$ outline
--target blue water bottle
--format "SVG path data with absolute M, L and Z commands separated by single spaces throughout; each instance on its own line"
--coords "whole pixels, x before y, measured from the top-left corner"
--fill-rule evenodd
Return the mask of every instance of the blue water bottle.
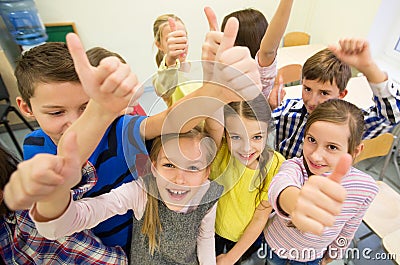
M 22 46 L 33 46 L 37 45 L 46 41 L 48 37 L 44 26 L 40 18 L 34 0 L 0 0 L 0 14 L 4 21 L 4 22 L 16 43 Z

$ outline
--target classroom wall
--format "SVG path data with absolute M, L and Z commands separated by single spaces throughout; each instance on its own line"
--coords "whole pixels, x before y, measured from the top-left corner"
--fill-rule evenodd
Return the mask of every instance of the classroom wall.
M 156 67 L 154 56 L 156 49 L 153 44 L 152 25 L 154 20 L 158 15 L 166 13 L 174 13 L 183 19 L 187 27 L 189 35 L 189 60 L 198 60 L 201 56 L 201 45 L 208 29 L 208 25 L 203 10 L 204 6 L 210 6 L 215 10 L 220 25 L 224 16 L 229 13 L 244 8 L 251 7 L 261 10 L 270 21 L 279 2 L 275 0 L 231 0 L 227 1 L 213 0 L 150 0 L 144 1 L 120 0 L 114 1 L 92 0 L 50 0 L 35 0 L 39 12 L 44 23 L 67 22 L 75 22 L 79 34 L 86 48 L 101 46 L 121 54 L 128 62 L 141 81 L 147 80 L 155 71 Z M 321 0 L 295 0 L 291 18 L 288 27 L 288 31 L 305 31 L 311 33 L 311 42 L 328 44 L 337 42 L 339 38 L 347 36 L 367 37 L 370 28 L 381 0 L 369 0 L 367 5 L 365 0 L 337 0 L 333 1 Z

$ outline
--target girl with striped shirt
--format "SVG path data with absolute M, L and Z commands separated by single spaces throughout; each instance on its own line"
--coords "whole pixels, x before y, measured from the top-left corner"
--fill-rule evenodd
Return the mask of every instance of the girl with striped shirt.
M 364 120 L 361 110 L 352 104 L 339 99 L 333 99 L 320 104 L 310 115 L 306 123 L 302 158 L 289 159 L 283 163 L 278 173 L 273 179 L 268 191 L 269 201 L 276 213 L 266 227 L 264 232 L 267 245 L 267 264 L 286 264 L 290 261 L 295 261 L 299 264 L 327 264 L 333 260 L 342 258 L 362 220 L 365 213 L 378 191 L 377 185 L 372 177 L 351 166 L 351 161 L 360 154 L 363 148 L 362 139 Z

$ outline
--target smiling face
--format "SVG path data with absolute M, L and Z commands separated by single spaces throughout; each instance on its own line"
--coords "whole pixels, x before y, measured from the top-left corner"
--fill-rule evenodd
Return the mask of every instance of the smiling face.
M 56 83 L 40 83 L 36 85 L 34 96 L 30 100 L 31 108 L 20 98 L 17 99 L 18 106 L 23 114 L 29 117 L 35 118 L 41 128 L 51 139 L 57 145 L 61 137 L 66 130 L 74 121 L 78 119 L 85 109 L 88 102 L 89 98 L 83 90 L 82 85 L 77 82 L 68 82 Z
M 343 154 L 348 153 L 348 143 L 350 135 L 349 127 L 347 123 L 341 124 L 323 121 L 316 121 L 311 125 L 304 138 L 303 151 L 303 155 L 310 171 L 314 174 L 317 175 L 332 171 L 336 166 L 340 158 Z
M 255 120 L 247 119 L 238 115 L 227 116 L 225 124 L 226 131 L 226 135 L 228 147 L 232 156 L 236 158 L 243 164 L 252 169 L 256 169 L 258 165 L 258 160 L 265 147 L 267 139 L 267 129 L 268 127 L 266 123 Z
M 156 161 L 151 162 L 153 165 L 152 170 L 154 177 L 155 175 L 159 192 L 162 199 L 170 209 L 177 210 L 188 204 L 189 202 L 208 178 L 209 174 L 209 170 L 206 157 L 207 150 L 200 145 L 199 139 L 181 138 L 179 139 L 173 138 L 164 143 L 158 154 Z
M 347 94 L 347 90 L 340 92 L 335 82 L 331 84 L 329 81 L 322 83 L 316 80 L 311 80 L 303 79 L 302 97 L 303 101 L 308 113 L 312 113 L 315 108 L 320 104 L 328 100 L 328 99 L 343 98 Z

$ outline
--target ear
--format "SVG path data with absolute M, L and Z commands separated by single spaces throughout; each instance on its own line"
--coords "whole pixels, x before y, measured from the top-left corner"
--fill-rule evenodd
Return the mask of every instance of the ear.
M 156 40 L 155 43 L 156 47 L 160 50 L 162 50 L 161 43 L 160 42 Z
M 35 118 L 33 113 L 31 109 L 28 105 L 22 98 L 23 97 L 18 96 L 16 99 L 16 102 L 21 113 L 25 116 L 31 118 Z
M 354 152 L 353 156 L 353 160 L 360 155 L 360 154 L 364 148 L 364 144 L 362 142 L 361 144 L 357 146 Z
M 342 99 L 347 95 L 348 91 L 349 90 L 345 89 L 339 93 L 339 99 Z

